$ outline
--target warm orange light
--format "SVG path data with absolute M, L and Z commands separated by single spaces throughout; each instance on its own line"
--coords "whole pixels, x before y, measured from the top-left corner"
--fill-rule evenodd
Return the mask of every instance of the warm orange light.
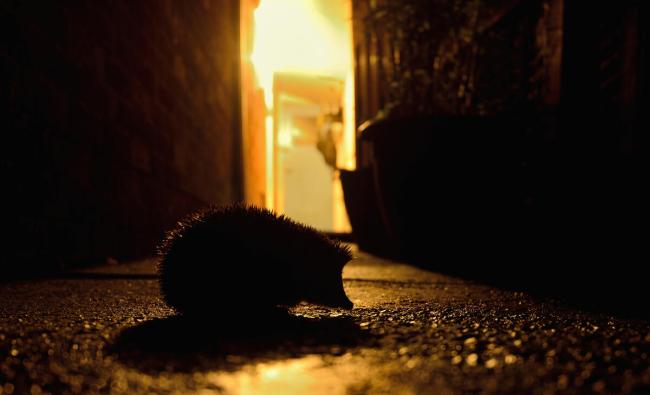
M 356 130 L 355 121 L 354 78 L 351 64 L 350 69 L 345 79 L 343 105 L 343 137 L 340 149 L 340 154 L 338 158 L 338 165 L 340 169 L 354 170 L 356 167 Z
M 259 84 L 264 89 L 267 107 L 272 108 L 273 104 L 272 91 L 274 72 L 295 72 L 309 74 L 326 75 L 345 78 L 350 62 L 350 54 L 342 43 L 348 43 L 349 38 L 346 33 L 324 18 L 318 10 L 316 0 L 263 0 L 254 13 L 255 27 L 255 35 L 251 59 L 255 67 Z M 343 0 L 327 0 L 334 2 Z
M 294 138 L 300 138 L 299 126 L 280 120 L 285 119 L 278 113 L 283 106 L 274 102 L 274 77 L 277 73 L 306 75 L 340 81 L 345 88 L 341 92 L 340 105 L 343 111 L 343 118 L 338 140 L 336 164 L 338 168 L 353 169 L 355 164 L 354 88 L 352 59 L 351 0 L 261 0 L 253 15 L 254 22 L 252 51 L 249 59 L 253 66 L 258 86 L 264 90 L 266 138 L 265 161 L 266 184 L 265 203 L 268 208 L 284 213 L 284 198 L 283 155 L 297 144 Z M 350 227 L 345 210 L 340 182 L 336 177 L 332 183 L 333 209 L 333 227 L 335 231 L 348 231 Z M 279 92 L 276 100 L 287 100 L 286 95 Z M 323 100 L 317 99 L 312 105 L 322 105 Z M 298 95 L 294 100 L 303 96 Z
M 273 117 L 270 115 L 265 115 L 265 139 L 266 143 L 265 148 L 265 171 L 266 181 L 265 185 L 266 189 L 265 200 L 266 208 L 271 209 L 275 209 L 274 192 L 273 159 L 274 152 L 273 145 Z

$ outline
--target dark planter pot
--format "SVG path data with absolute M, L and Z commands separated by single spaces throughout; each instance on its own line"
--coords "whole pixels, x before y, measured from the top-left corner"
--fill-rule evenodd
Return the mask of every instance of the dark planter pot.
M 496 254 L 512 254 L 511 242 L 521 233 L 521 215 L 525 193 L 523 178 L 521 137 L 523 133 L 512 120 L 497 118 L 464 118 L 418 118 L 381 120 L 368 124 L 361 132 L 361 139 L 371 145 L 373 177 L 378 196 L 379 208 L 392 244 L 402 257 L 432 267 L 442 268 L 456 261 Z
M 603 309 L 647 317 L 650 313 L 645 302 L 648 282 L 639 263 L 648 261 L 647 228 L 649 214 L 646 177 L 647 159 L 637 160 L 616 152 L 612 147 L 585 147 L 554 141 L 543 141 L 539 135 L 527 136 L 523 122 L 510 118 L 414 118 L 385 120 L 370 123 L 359 132 L 365 146 L 366 162 L 372 163 L 373 179 L 378 196 L 379 210 L 391 236 L 391 242 L 404 258 L 416 265 L 505 287 L 555 297 L 597 310 Z M 535 118 L 521 119 L 536 128 Z
M 346 208 L 353 232 L 353 238 L 361 250 L 385 257 L 396 257 L 383 223 L 381 219 L 381 213 L 377 203 L 377 195 L 371 169 L 367 168 L 352 171 L 340 170 L 340 174 Z

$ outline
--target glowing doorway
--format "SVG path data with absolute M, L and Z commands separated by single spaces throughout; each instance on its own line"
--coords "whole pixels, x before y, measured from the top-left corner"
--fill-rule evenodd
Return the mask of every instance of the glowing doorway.
M 247 33 L 242 32 L 242 41 L 248 40 L 250 52 L 243 49 L 243 89 L 246 89 L 246 61 L 250 63 L 255 84 L 260 89 L 257 100 L 249 93 L 243 107 L 245 117 L 258 120 L 245 125 L 244 143 L 264 140 L 264 161 L 257 159 L 262 153 L 249 153 L 246 170 L 248 178 L 260 177 L 259 169 L 262 161 L 264 169 L 263 195 L 265 206 L 322 230 L 340 232 L 350 231 L 337 169 L 353 169 L 355 161 L 354 105 L 350 0 L 262 0 L 256 8 Z M 252 202 L 260 197 L 258 193 L 249 195 Z M 259 190 L 263 182 L 257 182 Z

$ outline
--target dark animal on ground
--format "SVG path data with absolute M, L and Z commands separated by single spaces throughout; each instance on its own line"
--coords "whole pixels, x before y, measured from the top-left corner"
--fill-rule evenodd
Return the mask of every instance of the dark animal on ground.
M 273 309 L 279 306 L 291 306 L 303 301 L 333 307 L 352 308 L 352 303 L 345 294 L 342 282 L 342 268 L 352 257 L 349 248 L 329 238 L 319 231 L 263 208 L 243 205 L 234 205 L 223 207 L 212 207 L 192 214 L 177 224 L 176 228 L 168 232 L 159 249 L 160 259 L 159 268 L 161 291 L 167 303 L 184 315 L 203 315 L 210 312 L 241 313 Z

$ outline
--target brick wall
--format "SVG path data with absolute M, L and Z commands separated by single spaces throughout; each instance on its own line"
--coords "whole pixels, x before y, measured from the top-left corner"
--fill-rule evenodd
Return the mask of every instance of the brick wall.
M 51 2 L 7 0 L 0 4 L 4 42 L 0 50 L 3 70 L 1 104 L 3 109 L 1 155 L 4 209 L 8 216 L 0 272 L 94 262 L 110 257 L 125 259 L 150 255 L 163 230 L 188 211 L 209 203 L 226 203 L 241 199 L 239 88 L 239 9 L 237 0 L 158 1 L 98 0 L 87 2 L 60 1 Z

